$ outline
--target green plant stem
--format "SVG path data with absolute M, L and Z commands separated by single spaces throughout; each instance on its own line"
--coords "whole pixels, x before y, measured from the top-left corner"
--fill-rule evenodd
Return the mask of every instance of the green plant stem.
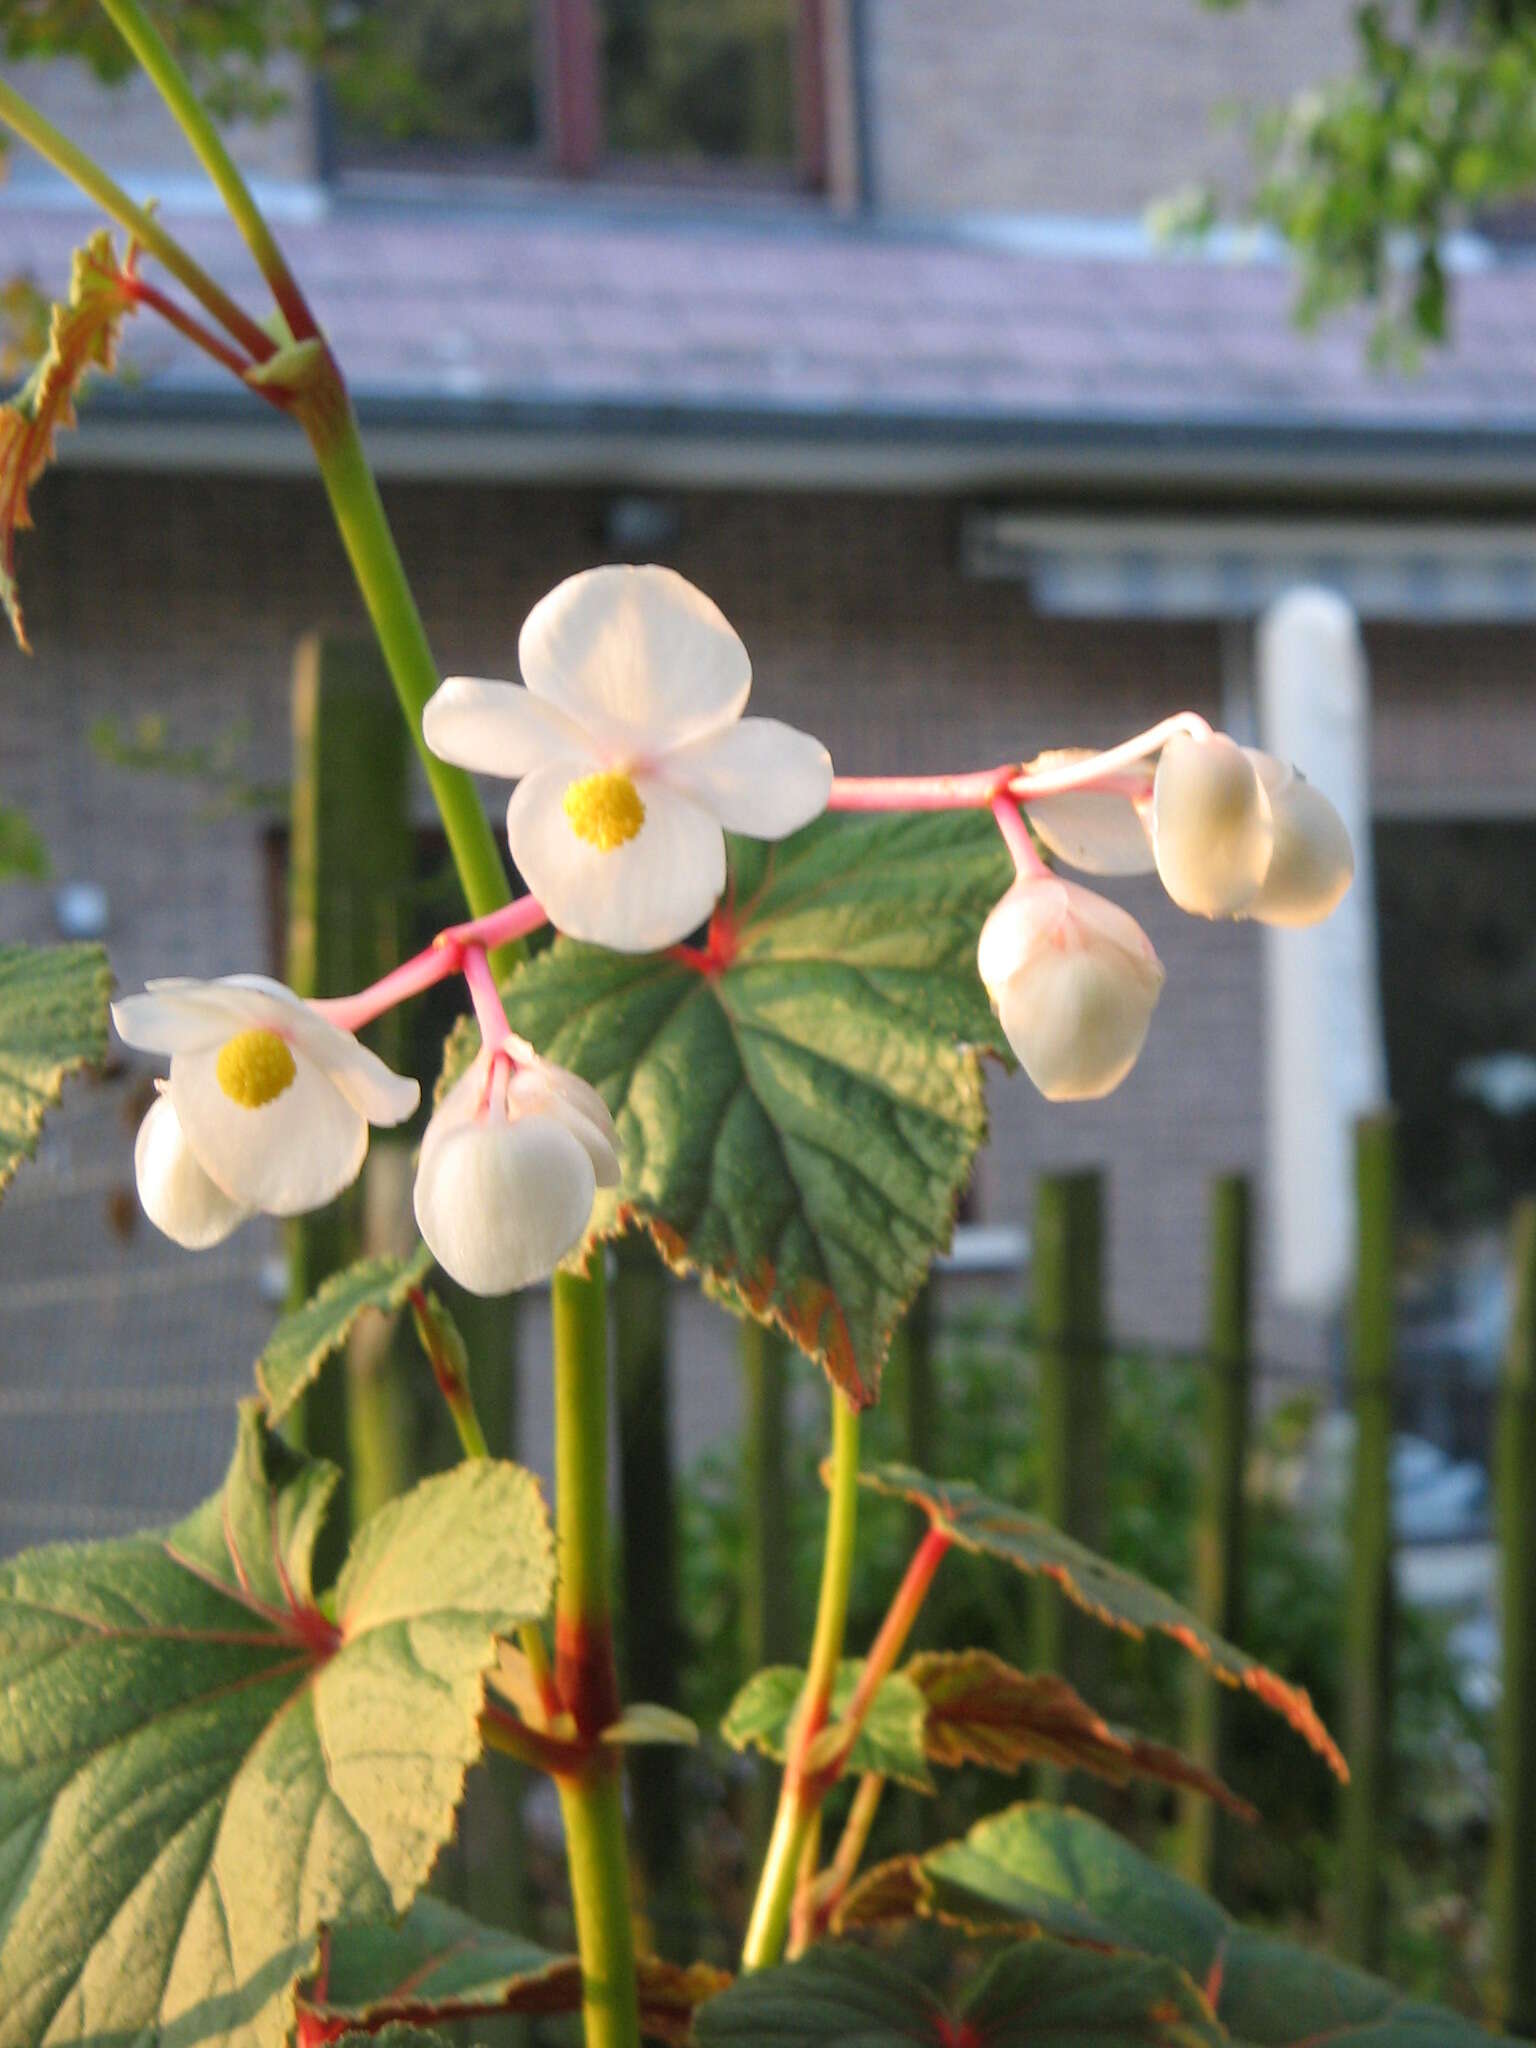
M 586 2048 L 631 2048 L 640 2040 L 636 1970 L 617 1751 L 597 1739 L 619 1712 L 610 1612 L 608 1502 L 608 1382 L 606 1296 L 601 1253 L 596 1253 L 583 1274 L 557 1273 L 553 1283 L 557 1540 L 561 1571 L 556 1598 L 556 1682 L 559 1695 L 590 1755 L 583 1771 L 558 1779 L 583 1977 Z
M 318 331 L 314 317 L 267 223 L 212 121 L 168 46 L 136 0 L 100 0 L 103 8 L 160 94 L 214 184 L 266 280 L 295 340 L 311 339 Z
M 267 361 L 276 351 L 271 337 L 213 280 L 152 214 L 140 206 L 101 168 L 0 77 L 0 120 L 80 189 L 164 266 L 257 361 Z
M 438 760 L 425 746 L 421 725 L 422 711 L 439 683 L 438 671 L 361 442 L 354 414 L 337 370 L 328 403 L 304 415 L 337 525 L 438 808 L 471 914 L 478 919 L 506 905 L 511 898 L 506 875 L 491 829 L 468 775 Z M 503 975 L 518 958 L 520 948 L 508 945 L 489 955 L 494 971 Z
M 843 1650 L 854 1557 L 857 1517 L 859 1438 L 859 1412 L 834 1391 L 829 1510 L 817 1618 L 805 1684 L 796 1710 L 778 1808 L 743 1949 L 742 1968 L 749 1971 L 773 1964 L 783 1953 L 801 1858 L 819 1808 L 819 1799 L 807 1796 L 805 1761 L 809 1748 L 827 1720 L 837 1668 Z

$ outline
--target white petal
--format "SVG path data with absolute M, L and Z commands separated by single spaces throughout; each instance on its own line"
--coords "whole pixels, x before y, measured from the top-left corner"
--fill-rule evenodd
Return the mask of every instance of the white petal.
M 1152 808 L 1152 834 L 1158 872 L 1170 897 L 1186 911 L 1211 918 L 1241 914 L 1264 881 L 1274 841 L 1270 800 L 1252 761 L 1234 742 L 1221 733 L 1203 737 L 1180 734 L 1163 748 L 1156 771 Z
M 173 1103 L 167 1095 L 160 1095 L 144 1118 L 137 1135 L 134 1152 L 135 1176 L 141 1203 L 152 1224 L 177 1243 L 192 1250 L 209 1248 L 225 1240 L 252 1213 L 228 1197 L 203 1171 L 184 1136 Z
M 777 841 L 807 824 L 826 809 L 833 773 L 830 755 L 819 740 L 777 720 L 746 717 L 715 735 L 668 754 L 655 771 L 671 787 L 691 797 L 714 813 L 726 830 Z
M 302 1013 L 286 1033 L 295 1051 L 310 1059 L 334 1085 L 354 1110 L 371 1124 L 388 1127 L 403 1123 L 415 1112 L 420 1100 L 420 1088 L 416 1079 L 400 1075 L 350 1033 L 340 1029 L 306 1005 L 301 1005 Z
M 695 740 L 740 716 L 750 690 L 751 668 L 745 645 L 713 602 L 674 571 L 660 567 L 607 566 L 582 572 L 557 586 L 529 614 L 518 641 L 520 670 L 532 693 L 570 715 L 606 745 L 615 760 L 643 763 L 651 752 Z
M 169 1090 L 186 1137 L 206 1173 L 233 1199 L 276 1216 L 296 1215 L 323 1205 L 357 1178 L 368 1148 L 368 1123 L 326 1075 L 303 1053 L 298 1054 L 294 1080 L 277 1098 L 259 1109 L 246 1109 L 226 1096 L 216 1077 L 218 1047 L 172 1057 Z
M 593 1165 L 581 1142 L 550 1116 L 528 1116 L 510 1124 L 497 1118 L 454 1118 L 430 1145 L 424 1140 L 414 1197 L 415 1214 L 422 1234 L 438 1263 L 459 1283 L 479 1295 L 506 1294 L 549 1275 L 562 1257 L 579 1242 L 590 1216 L 595 1190 Z
M 556 760 L 593 760 L 592 744 L 580 724 L 553 704 L 535 697 L 520 684 L 459 677 L 447 678 L 424 708 L 423 731 L 427 746 L 440 758 L 474 772 L 516 779 Z
M 1097 1099 L 1113 1090 L 1128 1074 L 1143 1046 L 1159 989 L 1118 947 L 1043 947 L 1002 990 L 998 1012 L 1011 1046 L 1036 1087 L 1052 1101 Z
M 523 1069 L 514 1075 L 506 1093 L 509 1117 L 546 1116 L 561 1124 L 581 1143 L 592 1164 L 597 1187 L 616 1187 L 622 1179 L 617 1134 L 610 1115 L 595 1091 L 584 1090 L 595 1098 L 597 1109 L 595 1116 L 585 1102 L 577 1102 L 568 1091 L 553 1089 L 546 1085 L 550 1071 L 560 1075 L 565 1082 L 577 1082 L 577 1078 L 559 1069 Z
M 1027 800 L 1025 808 L 1029 820 L 1048 849 L 1069 864 L 1086 872 L 1108 875 L 1151 873 L 1156 863 L 1142 810 L 1131 797 L 1107 792 L 1083 791 Z
M 1262 885 L 1244 907 L 1244 915 L 1276 926 L 1305 927 L 1321 921 L 1333 911 L 1349 888 L 1354 872 L 1354 853 L 1346 826 L 1332 803 L 1312 785 L 1293 773 L 1278 790 L 1269 788 L 1274 824 L 1274 848 Z
M 1069 884 L 1057 878 L 1017 881 L 996 904 L 983 925 L 978 946 L 978 972 L 994 1003 L 1005 985 L 1033 953 L 1038 945 L 1063 925 L 1069 915 Z
M 220 1043 L 231 1034 L 227 1010 L 199 999 L 205 983 L 152 984 L 146 992 L 119 999 L 110 1007 L 114 1026 L 124 1043 L 138 1050 L 168 1055 Z
M 715 818 L 695 803 L 650 778 L 635 777 L 646 820 L 632 841 L 605 852 L 576 836 L 562 802 L 573 777 L 559 766 L 540 770 L 519 783 L 508 805 L 509 850 L 528 886 L 560 932 L 619 951 L 646 952 L 679 942 L 708 918 L 726 884 L 724 834 Z

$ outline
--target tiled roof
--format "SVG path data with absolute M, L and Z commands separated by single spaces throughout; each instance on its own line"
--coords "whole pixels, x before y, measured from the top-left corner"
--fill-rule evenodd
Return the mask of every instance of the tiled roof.
M 571 203 L 500 209 L 345 202 L 283 225 L 283 239 L 332 336 L 360 400 L 417 418 L 594 427 L 616 420 L 722 421 L 768 433 L 795 425 L 855 437 L 1011 433 L 1031 427 L 1219 437 L 1245 431 L 1306 440 L 1476 437 L 1492 444 L 1536 434 L 1536 263 L 1508 262 L 1457 279 L 1455 345 L 1410 376 L 1371 371 L 1354 320 L 1301 336 L 1290 321 L 1291 280 L 1283 264 L 1113 253 L 838 222 L 808 214 L 678 217 Z M 63 280 L 67 249 L 91 224 L 86 213 L 13 194 L 0 211 L 0 270 L 24 269 L 46 286 Z M 221 373 L 146 319 L 132 346 L 146 379 L 121 402 L 130 408 L 205 398 L 227 385 Z M 227 222 L 207 214 L 185 220 L 166 214 L 208 269 L 258 303 L 249 262 Z

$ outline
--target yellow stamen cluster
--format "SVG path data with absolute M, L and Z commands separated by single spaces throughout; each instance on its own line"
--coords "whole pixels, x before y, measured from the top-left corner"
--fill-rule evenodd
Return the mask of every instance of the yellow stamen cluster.
M 253 1110 L 266 1106 L 279 1097 L 295 1080 L 296 1067 L 292 1051 L 282 1037 L 273 1030 L 258 1027 L 242 1031 L 223 1045 L 216 1063 L 216 1077 L 223 1094 L 242 1108 Z
M 564 793 L 563 806 L 575 835 L 602 852 L 610 852 L 632 840 L 640 831 L 646 816 L 644 804 L 631 778 L 621 771 L 598 771 L 571 784 Z

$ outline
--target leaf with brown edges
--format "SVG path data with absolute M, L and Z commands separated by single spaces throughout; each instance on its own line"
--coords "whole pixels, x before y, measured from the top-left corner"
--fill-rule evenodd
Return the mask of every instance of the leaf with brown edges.
M 1030 1762 L 1080 1769 L 1119 1786 L 1141 1777 L 1201 1792 L 1244 1821 L 1255 1822 L 1258 1814 L 1214 1775 L 1178 1751 L 1110 1727 L 1063 1678 L 1053 1674 L 1022 1674 L 989 1651 L 925 1652 L 908 1661 L 903 1673 L 927 1700 L 923 1747 L 930 1762 L 953 1768 L 969 1762 L 1011 1774 Z
M 1191 1612 L 1145 1580 L 1093 1552 L 1046 1521 L 984 1495 L 966 1481 L 933 1479 L 902 1464 L 885 1464 L 860 1473 L 860 1483 L 881 1494 L 920 1505 L 960 1548 L 996 1558 L 1025 1573 L 1049 1578 L 1066 1597 L 1103 1624 L 1139 1638 L 1150 1630 L 1167 1636 L 1205 1664 L 1223 1683 L 1248 1692 L 1283 1718 L 1318 1753 L 1341 1780 L 1348 1782 L 1348 1766 L 1304 1689 L 1292 1685 L 1213 1632 Z
M 56 431 L 75 425 L 75 398 L 86 375 L 95 368 L 108 373 L 114 368 L 121 320 L 134 308 L 133 294 L 108 230 L 100 229 L 74 253 L 68 299 L 51 307 L 47 348 L 24 385 L 0 410 L 0 598 L 21 649 L 30 651 L 15 578 L 15 534 L 31 526 L 28 493 L 51 459 Z

